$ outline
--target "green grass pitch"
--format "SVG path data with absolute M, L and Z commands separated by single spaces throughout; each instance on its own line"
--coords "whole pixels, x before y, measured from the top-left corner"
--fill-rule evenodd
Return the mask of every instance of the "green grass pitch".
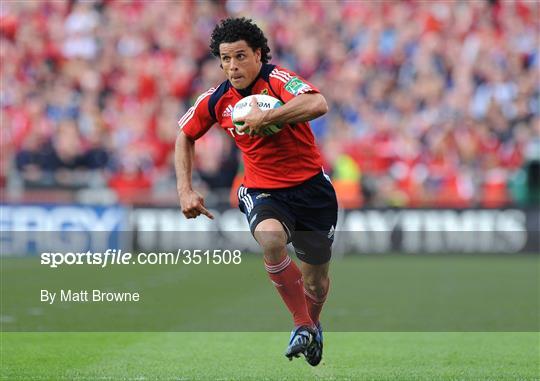
M 292 380 L 540 380 L 539 256 L 463 256 L 413 257 L 399 256 L 353 256 L 333 260 L 331 294 L 323 313 L 325 331 L 325 355 L 319 367 L 310 367 L 303 358 L 289 362 L 283 355 L 289 336 L 290 318 L 266 276 L 259 257 L 247 255 L 241 266 L 121 266 L 99 269 L 86 266 L 52 269 L 39 265 L 35 258 L 1 258 L 1 302 L 0 380 L 68 381 L 161 380 Z M 128 305 L 66 304 L 45 305 L 39 301 L 39 290 L 44 287 L 52 289 L 96 287 L 117 290 L 141 290 L 143 302 Z
M 4 333 L 2 339 L 2 380 L 9 380 L 185 380 L 425 380 L 539 380 L 539 333 L 327 333 L 326 349 L 323 361 L 317 368 L 310 367 L 302 358 L 289 362 L 283 355 L 288 334 L 284 332 L 260 333 Z

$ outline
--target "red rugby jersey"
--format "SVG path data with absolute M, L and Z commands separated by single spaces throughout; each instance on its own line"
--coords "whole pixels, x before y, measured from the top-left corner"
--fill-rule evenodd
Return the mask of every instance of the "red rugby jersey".
M 249 188 L 264 188 L 271 189 L 292 187 L 301 183 L 318 173 L 322 167 L 322 160 L 310 127 L 308 122 L 285 125 L 279 133 L 263 137 L 256 136 L 250 137 L 246 134 L 238 135 L 232 122 L 232 111 L 235 104 L 244 97 L 254 94 L 268 94 L 286 102 L 303 93 L 315 93 L 319 92 L 313 85 L 293 73 L 275 65 L 263 64 L 258 77 L 249 88 L 241 90 L 235 89 L 227 79 L 219 87 L 209 89 L 198 98 L 196 102 L 178 122 L 180 129 L 193 140 L 200 138 L 216 123 L 235 141 L 243 156 L 245 171 L 243 185 Z

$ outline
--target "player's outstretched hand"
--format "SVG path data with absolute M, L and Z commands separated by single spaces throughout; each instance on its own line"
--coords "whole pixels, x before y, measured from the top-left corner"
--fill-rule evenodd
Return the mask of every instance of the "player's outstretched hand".
M 251 108 L 250 112 L 246 116 L 235 119 L 235 122 L 244 122 L 244 126 L 238 127 L 238 132 L 243 132 L 249 128 L 249 136 L 260 135 L 264 127 L 263 125 L 264 119 L 264 113 L 258 105 L 255 97 L 253 97 L 250 104 Z
M 195 218 L 202 214 L 206 216 L 211 219 L 214 219 L 214 216 L 205 208 L 204 203 L 204 199 L 201 194 L 193 190 L 187 191 L 179 191 L 179 196 L 181 208 L 182 212 L 187 219 Z

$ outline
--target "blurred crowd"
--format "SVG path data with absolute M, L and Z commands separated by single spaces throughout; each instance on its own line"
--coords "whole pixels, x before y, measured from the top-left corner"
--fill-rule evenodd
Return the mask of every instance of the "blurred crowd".
M 224 80 L 218 61 L 209 55 L 209 36 L 217 21 L 228 16 L 247 16 L 257 22 L 269 38 L 273 62 L 289 68 L 318 86 L 329 103 L 330 113 L 311 123 L 324 157 L 326 171 L 332 175 L 343 206 L 497 206 L 530 201 L 538 187 L 538 160 L 540 156 L 540 59 L 539 55 L 540 5 L 535 1 L 516 0 L 500 1 L 299 1 L 43 1 L 2 2 L 0 6 L 1 142 L 1 188 L 18 192 L 22 188 L 110 189 L 123 201 L 142 194 L 143 199 L 177 192 L 172 159 L 178 120 L 200 93 Z M 196 185 L 209 192 L 230 188 L 243 170 L 233 141 L 218 129 L 212 129 L 197 144 Z

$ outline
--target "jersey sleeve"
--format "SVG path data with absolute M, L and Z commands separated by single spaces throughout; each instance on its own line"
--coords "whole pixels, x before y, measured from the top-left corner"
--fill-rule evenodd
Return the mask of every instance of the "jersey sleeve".
M 216 89 L 212 88 L 207 91 L 198 97 L 195 103 L 184 115 L 178 122 L 179 129 L 184 132 L 184 134 L 193 140 L 197 140 L 207 132 L 212 126 L 216 122 L 209 112 L 209 103 L 210 97 Z
M 293 72 L 276 66 L 270 74 L 269 78 L 272 88 L 283 101 L 287 102 L 299 95 L 306 93 L 319 93 L 320 91 L 310 83 Z

